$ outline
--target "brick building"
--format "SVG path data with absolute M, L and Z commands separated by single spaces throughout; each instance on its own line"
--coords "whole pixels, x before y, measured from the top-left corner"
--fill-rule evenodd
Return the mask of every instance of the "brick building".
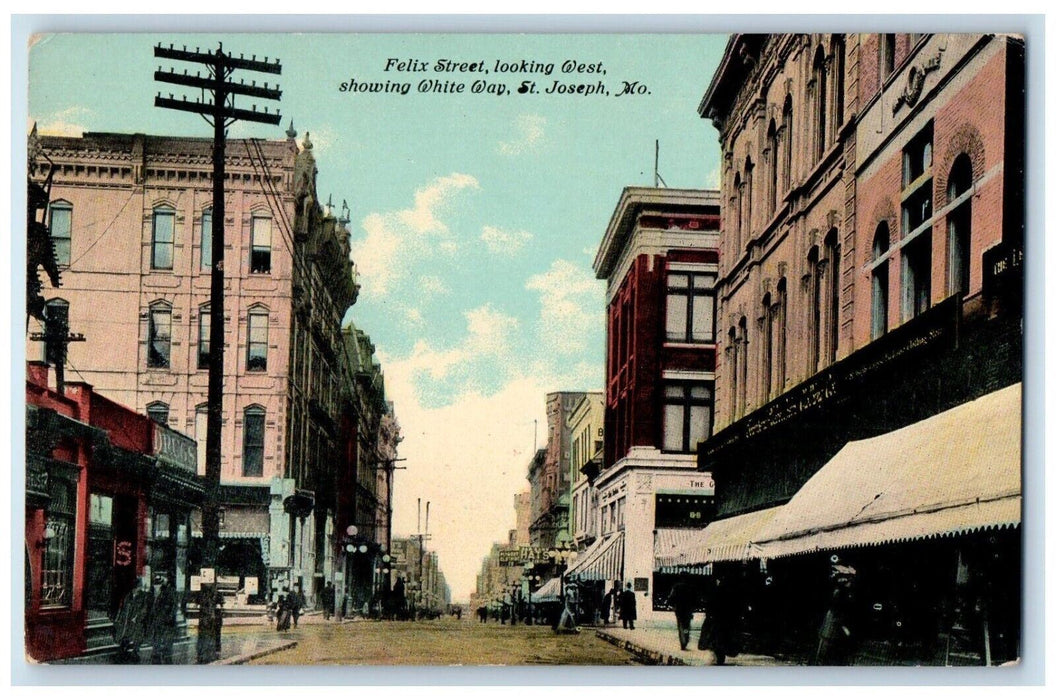
M 547 446 L 537 453 L 529 468 L 532 507 L 529 531 L 532 545 L 549 550 L 559 542 L 570 542 L 569 508 L 571 493 L 570 463 L 572 438 L 568 425 L 568 417 L 584 394 L 580 392 L 554 392 L 546 395 L 547 426 Z
M 917 609 L 913 623 L 873 615 L 876 661 L 905 656 L 933 664 L 941 630 L 948 659 L 959 648 L 954 629 L 977 629 L 963 600 L 968 589 L 1005 622 L 986 633 L 996 659 L 1012 658 L 1018 641 L 1019 515 L 988 522 L 933 493 L 910 510 L 943 513 L 941 520 L 898 521 L 911 532 L 903 545 L 886 545 L 882 532 L 834 555 L 810 536 L 794 547 L 779 525 L 818 484 L 846 467 L 845 450 L 865 439 L 904 463 L 890 434 L 944 424 L 939 415 L 968 403 L 977 412 L 998 404 L 997 393 L 1022 381 L 1023 129 L 1023 43 L 1015 37 L 988 35 L 867 34 L 827 35 L 734 35 L 698 110 L 718 128 L 725 161 L 718 302 L 722 359 L 716 376 L 716 434 L 700 444 L 699 468 L 715 478 L 718 521 L 704 532 L 702 551 L 715 563 L 727 561 L 721 551 L 751 552 L 749 571 L 768 570 L 769 591 L 797 597 L 799 614 L 781 622 L 816 642 L 817 626 L 809 620 L 828 595 L 829 555 L 855 561 L 864 595 L 875 595 L 879 610 Z M 1018 485 L 1019 454 L 1010 448 L 993 459 L 994 474 L 1010 469 Z M 827 482 L 833 509 L 857 493 L 855 483 Z M 910 492 L 941 482 L 941 477 L 920 472 Z M 931 468 L 966 468 L 973 458 L 967 455 Z M 826 543 L 855 528 L 832 524 Z M 997 499 L 1018 504 L 1019 487 Z M 979 482 L 975 500 L 989 498 Z M 898 633 L 878 631 L 886 623 Z
M 316 534 L 332 518 L 332 495 L 325 492 L 333 480 L 343 376 L 338 359 L 341 319 L 357 297 L 344 218 L 338 219 L 320 206 L 315 188 L 316 167 L 309 138 L 298 148 L 293 131 L 282 141 L 231 140 L 227 147 L 226 266 L 225 388 L 220 497 L 223 509 L 218 574 L 238 578 L 237 589 L 255 579 L 260 596 L 300 578 L 309 597 L 330 573 Z M 40 136 L 38 161 L 30 166 L 31 179 L 52 174 L 48 224 L 62 278 L 62 288 L 48 291 L 45 313 L 63 319 L 87 340 L 70 346 L 67 371 L 95 386 L 100 393 L 198 439 L 198 467 L 203 472 L 208 374 L 212 180 L 212 140 L 133 134 L 86 133 L 82 138 Z M 28 343 L 27 357 L 42 358 L 43 344 Z M 315 508 L 317 497 L 322 505 L 311 518 L 291 513 Z M 200 526 L 196 518 L 191 533 L 197 539 Z
M 699 530 L 711 518 L 713 489 L 710 477 L 696 472 L 696 444 L 712 432 L 716 360 L 715 285 L 719 267 L 719 197 L 711 191 L 630 187 L 623 190 L 593 263 L 597 277 L 607 282 L 607 342 L 604 441 L 604 457 L 593 487 L 598 492 L 599 538 L 569 569 L 570 576 L 604 582 L 606 590 L 614 579 L 632 583 L 640 600 L 639 615 L 647 619 L 656 615 L 658 588 L 665 596 L 670 580 L 655 571 L 654 549 L 688 530 Z

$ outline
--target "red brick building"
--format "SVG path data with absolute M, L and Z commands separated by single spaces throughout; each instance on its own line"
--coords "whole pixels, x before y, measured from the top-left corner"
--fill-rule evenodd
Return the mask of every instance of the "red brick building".
M 894 648 L 917 663 L 936 663 L 936 649 L 990 649 L 997 660 L 1016 657 L 1018 645 L 1019 522 L 958 523 L 951 503 L 913 504 L 922 511 L 949 512 L 938 531 L 923 529 L 897 548 L 881 538 L 834 554 L 819 545 L 810 552 L 768 561 L 749 527 L 752 518 L 787 503 L 849 443 L 884 436 L 1022 381 L 1022 330 L 1024 46 L 1017 37 L 994 35 L 857 34 L 833 35 L 734 35 L 698 110 L 718 127 L 725 161 L 718 308 L 723 359 L 717 372 L 716 434 L 700 445 L 699 469 L 715 479 L 718 516 L 725 532 L 738 532 L 742 542 L 711 542 L 706 530 L 703 549 L 735 545 L 756 555 L 737 575 L 768 570 L 768 594 L 796 597 L 795 614 L 780 623 L 817 645 L 815 612 L 827 603 L 830 555 L 854 560 L 860 580 L 886 615 L 873 615 L 881 651 L 873 661 L 891 661 Z M 964 611 L 976 605 L 1003 619 L 986 631 Z M 833 504 L 855 494 L 854 482 L 832 490 Z M 918 611 L 911 623 L 884 616 L 912 608 Z M 993 468 L 1019 470 L 1018 457 Z
M 103 657 L 116 649 L 111 624 L 125 595 L 137 586 L 140 578 L 165 573 L 184 603 L 189 581 L 187 561 L 191 508 L 201 503 L 203 491 L 196 474 L 194 441 L 96 393 L 88 383 L 68 383 L 63 394 L 48 386 L 48 367 L 42 363 L 30 363 L 26 381 L 27 437 L 25 535 L 26 576 L 25 580 L 26 652 L 33 660 L 49 661 L 88 654 Z
M 714 191 L 628 187 L 623 191 L 593 263 L 598 278 L 606 281 L 608 311 L 603 465 L 592 486 L 598 494 L 600 537 L 570 570 L 570 574 L 631 582 L 641 599 L 639 615 L 652 617 L 657 587 L 670 584 L 655 577 L 654 552 L 657 541 L 675 535 L 676 531 L 699 529 L 711 518 L 714 490 L 709 476 L 695 472 L 695 445 L 712 434 L 716 359 L 715 284 L 719 268 L 719 197 Z M 622 562 L 613 570 L 604 571 L 613 558 L 604 549 L 622 550 Z

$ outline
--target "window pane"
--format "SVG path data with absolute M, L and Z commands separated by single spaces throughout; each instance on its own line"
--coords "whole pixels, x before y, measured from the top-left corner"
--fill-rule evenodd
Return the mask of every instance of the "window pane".
M 685 392 L 683 386 L 679 385 L 669 385 L 664 388 L 666 398 L 681 400 L 684 398 Z
M 688 306 L 688 297 L 678 294 L 668 294 L 667 299 L 667 306 L 666 329 L 667 338 L 673 340 L 686 340 L 686 329 Z
M 199 330 L 198 361 L 197 365 L 199 369 L 207 369 L 209 365 L 210 342 L 211 326 L 211 315 L 208 309 L 199 310 Z
M 682 451 L 683 447 L 684 409 L 682 405 L 672 404 L 664 405 L 664 432 L 663 449 L 667 451 Z
M 171 269 L 172 267 L 175 211 L 155 210 L 153 220 L 152 261 L 152 267 L 158 269 Z
M 270 273 L 271 239 L 271 218 L 253 217 L 251 225 L 251 257 L 250 264 L 252 273 Z
M 243 476 L 262 476 L 263 472 L 264 417 L 263 413 L 251 408 L 245 412 L 244 419 L 243 470 Z
M 169 409 L 167 405 L 158 403 L 160 404 L 153 404 L 147 407 L 147 415 L 154 421 L 163 425 L 168 425 Z
M 171 312 L 166 309 L 153 309 L 150 313 L 148 348 L 148 366 L 152 367 L 165 368 L 169 367 L 170 360 L 171 326 Z
M 247 369 L 254 370 L 266 370 L 267 362 L 268 318 L 267 313 L 252 313 L 249 315 Z
M 70 265 L 71 238 L 72 232 L 71 227 L 72 209 L 68 206 L 53 206 L 51 211 L 50 234 L 53 242 L 56 263 L 60 265 Z
M 690 424 L 689 447 L 690 451 L 695 451 L 697 447 L 697 443 L 709 437 L 710 433 L 711 411 L 710 406 L 699 406 L 693 405 L 690 410 Z
M 203 211 L 201 226 L 201 268 L 210 268 L 212 264 L 212 214 L 211 210 Z
M 702 342 L 714 341 L 714 297 L 710 295 L 697 295 L 693 299 L 692 340 Z
M 688 287 L 689 283 L 689 276 L 686 274 L 668 274 L 668 288 L 677 288 L 684 289 Z

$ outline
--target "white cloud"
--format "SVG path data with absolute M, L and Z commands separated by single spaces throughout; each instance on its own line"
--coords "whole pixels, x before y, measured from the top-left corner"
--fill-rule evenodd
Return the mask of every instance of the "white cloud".
M 513 254 L 519 251 L 529 241 L 533 238 L 531 233 L 524 231 L 509 231 L 486 225 L 483 229 L 480 237 L 490 252 L 498 254 Z
M 432 252 L 434 244 L 446 253 L 453 253 L 458 247 L 449 237 L 450 231 L 446 223 L 440 218 L 457 194 L 466 189 L 479 189 L 479 184 L 474 176 L 458 173 L 437 178 L 416 191 L 412 208 L 395 211 L 370 213 L 361 221 L 365 237 L 352 243 L 351 256 L 363 277 L 364 295 L 380 295 L 389 292 L 392 285 L 407 275 L 411 263 Z
M 76 137 L 81 137 L 87 129 L 83 124 L 83 119 L 93 113 L 88 109 L 75 106 L 49 115 L 39 120 L 37 125 L 38 133 L 42 135 Z
M 521 155 L 531 150 L 543 140 L 545 134 L 546 118 L 538 115 L 519 115 L 514 123 L 515 135 L 511 140 L 498 142 L 498 152 L 504 155 Z
M 421 310 L 417 308 L 410 308 L 406 310 L 405 317 L 408 321 L 415 325 L 420 325 L 423 321 L 423 316 Z
M 448 294 L 450 291 L 446 285 L 440 277 L 432 275 L 419 277 L 419 283 L 421 291 L 434 295 Z
M 547 272 L 534 275 L 527 280 L 526 289 L 538 292 L 540 296 L 540 342 L 554 352 L 561 354 L 574 354 L 586 350 L 589 337 L 593 331 L 604 324 L 604 309 L 603 286 L 588 270 L 566 260 L 555 260 Z

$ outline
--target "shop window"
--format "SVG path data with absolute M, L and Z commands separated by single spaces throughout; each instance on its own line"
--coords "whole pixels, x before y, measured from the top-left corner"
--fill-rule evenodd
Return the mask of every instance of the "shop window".
M 265 421 L 265 410 L 259 406 L 250 406 L 245 409 L 243 424 L 243 452 L 242 457 L 243 465 L 242 474 L 246 477 L 258 477 L 263 476 L 263 468 Z
M 204 305 L 199 308 L 198 319 L 198 333 L 197 368 L 201 370 L 209 368 L 210 358 L 211 316 L 209 305 Z
M 267 217 L 255 216 L 251 218 L 251 250 L 250 269 L 253 274 L 266 274 L 271 272 L 271 251 L 272 219 Z
M 201 218 L 200 239 L 200 262 L 201 269 L 210 269 L 212 265 L 212 209 L 207 209 L 203 211 Z
M 169 405 L 163 402 L 153 402 L 147 406 L 146 411 L 149 418 L 155 422 L 161 425 L 167 426 L 169 418 Z
M 71 262 L 72 232 L 72 206 L 69 202 L 57 201 L 50 204 L 49 211 L 49 231 L 53 247 L 55 262 L 61 266 L 69 266 Z
M 872 257 L 874 264 L 872 271 L 871 335 L 874 340 L 888 331 L 888 290 L 889 284 L 888 273 L 889 261 L 878 262 L 888 251 L 890 244 L 889 228 L 886 222 L 882 222 L 878 227 L 874 237 L 872 249 Z
M 711 435 L 713 399 L 711 383 L 669 383 L 664 386 L 664 424 L 663 447 L 665 451 L 686 453 L 695 452 L 698 443 Z
M 715 342 L 714 310 L 715 306 L 714 287 L 716 278 L 715 274 L 699 274 L 679 272 L 669 272 L 667 279 L 666 329 L 666 340 L 691 343 L 711 343 Z
M 972 196 L 964 196 L 971 191 L 973 178 L 971 162 L 967 155 L 962 154 L 955 160 L 949 176 L 947 190 L 947 201 L 952 204 L 963 198 L 947 216 L 948 244 L 948 260 L 947 291 L 949 295 L 968 293 L 970 280 L 970 260 L 972 221 Z
M 171 360 L 171 331 L 172 311 L 171 306 L 164 302 L 156 302 L 150 306 L 148 314 L 148 346 L 147 367 L 152 368 L 169 368 Z
M 49 485 L 50 500 L 45 517 L 45 529 L 43 535 L 43 560 L 40 597 L 42 608 L 68 608 L 72 601 L 73 566 L 74 562 L 74 521 L 76 509 L 76 484 L 60 478 L 52 478 Z
M 702 528 L 714 519 L 715 511 L 715 500 L 713 496 L 697 496 L 677 494 L 659 494 L 655 495 L 655 528 Z
M 153 210 L 152 226 L 151 268 L 158 270 L 171 270 L 173 266 L 174 234 L 175 222 L 175 210 L 170 207 L 158 207 Z
M 267 363 L 268 325 L 269 324 L 268 311 L 263 308 L 257 307 L 250 310 L 248 317 L 247 371 L 267 371 Z

